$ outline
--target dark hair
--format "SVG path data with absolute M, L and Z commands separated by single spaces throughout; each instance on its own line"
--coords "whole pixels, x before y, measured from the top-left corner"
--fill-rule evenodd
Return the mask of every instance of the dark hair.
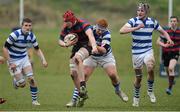
M 176 18 L 177 22 L 179 22 L 179 20 L 177 16 L 171 16 L 170 19 L 175 18 Z
M 24 18 L 22 22 L 22 26 L 25 22 L 29 23 L 32 23 L 32 20 L 28 18 Z

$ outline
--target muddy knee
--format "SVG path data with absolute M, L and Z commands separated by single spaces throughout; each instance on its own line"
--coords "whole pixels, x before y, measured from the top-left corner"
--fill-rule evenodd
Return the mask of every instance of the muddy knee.
M 148 61 L 146 65 L 147 67 L 148 72 L 150 72 L 154 70 L 154 67 L 155 65 L 153 60 L 149 60 L 151 61 Z
M 88 51 L 84 48 L 82 48 L 77 52 L 76 53 L 74 59 L 76 64 L 80 63 L 81 61 L 82 63 L 82 59 L 83 60 L 89 56 L 89 55 Z
M 25 79 L 24 78 L 20 78 L 22 79 L 16 81 L 16 84 L 17 86 L 22 88 L 25 87 L 26 83 Z
M 75 55 L 74 60 L 74 61 L 77 65 L 82 62 L 82 60 L 81 56 L 77 55 Z
M 29 76 L 31 77 L 28 77 L 28 79 L 30 86 L 36 86 L 35 80 L 33 76 Z

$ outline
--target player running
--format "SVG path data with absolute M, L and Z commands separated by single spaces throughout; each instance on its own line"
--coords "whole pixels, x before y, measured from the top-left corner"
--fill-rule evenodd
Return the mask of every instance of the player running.
M 158 21 L 152 18 L 148 17 L 149 9 L 149 5 L 146 3 L 139 3 L 137 9 L 137 17 L 132 18 L 120 29 L 120 33 L 123 34 L 132 33 L 132 39 L 133 37 L 132 46 L 132 55 L 133 67 L 136 75 L 134 83 L 134 92 L 133 103 L 132 105 L 137 107 L 139 106 L 140 96 L 140 91 L 142 76 L 143 76 L 142 72 L 143 64 L 145 64 L 147 69 L 148 75 L 147 84 L 148 86 L 147 93 L 150 98 L 150 100 L 153 104 L 154 103 L 156 102 L 156 98 L 153 91 L 154 77 L 154 71 L 155 61 L 152 46 L 152 34 L 154 30 L 158 30 L 161 34 L 162 35 L 167 39 L 170 44 L 174 44 L 173 43 L 168 34 L 162 28 L 159 24 Z
M 4 55 L 7 60 L 9 71 L 13 77 L 13 82 L 15 89 L 20 88 L 18 87 L 22 88 L 25 87 L 26 83 L 25 76 L 26 76 L 30 85 L 30 90 L 32 98 L 32 104 L 35 105 L 39 105 L 41 104 L 37 101 L 38 95 L 38 90 L 37 85 L 34 78 L 32 67 L 27 54 L 27 45 L 31 42 L 37 54 L 40 58 L 43 66 L 45 67 L 49 66 L 48 65 L 44 56 L 36 40 L 36 36 L 31 31 L 32 27 L 32 23 L 31 19 L 27 18 L 24 18 L 23 20 L 21 29 L 16 30 L 11 33 L 5 43 L 3 49 Z
M 178 17 L 174 16 L 171 16 L 170 19 L 170 26 L 168 27 L 164 27 L 164 30 L 169 34 L 171 39 L 173 40 L 174 44 L 175 45 L 170 45 L 167 41 L 167 39 L 162 36 L 159 39 L 158 37 L 157 43 L 161 46 L 163 47 L 162 52 L 162 59 L 164 63 L 164 65 L 166 68 L 167 73 L 169 82 L 169 85 L 167 89 L 166 88 L 166 93 L 169 95 L 173 94 L 172 93 L 172 88 L 174 83 L 175 71 L 175 67 L 178 61 L 180 49 L 180 27 L 178 27 L 178 21 L 179 23 Z

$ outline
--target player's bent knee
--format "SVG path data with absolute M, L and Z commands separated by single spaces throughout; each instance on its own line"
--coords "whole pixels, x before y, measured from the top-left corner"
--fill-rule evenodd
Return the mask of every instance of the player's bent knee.
M 21 88 L 25 87 L 26 83 L 25 79 L 23 78 L 17 81 L 16 82 L 17 86 L 21 87 Z
M 26 83 L 22 83 L 24 84 L 20 84 L 19 87 L 24 88 L 26 85 Z
M 155 66 L 153 62 L 148 62 L 147 64 L 147 68 L 148 72 L 151 71 L 155 70 L 154 69 L 154 65 Z
M 85 59 L 86 57 L 85 53 L 84 52 L 80 50 L 81 51 L 78 51 L 75 55 L 75 57 L 77 60 L 81 60 L 80 61 Z
M 74 58 L 76 64 L 80 64 L 78 63 L 82 62 L 82 58 L 80 56 L 76 55 Z
M 31 86 L 35 86 L 35 80 L 33 76 L 29 76 L 28 79 L 29 83 Z
M 169 67 L 168 70 L 169 72 L 173 72 L 174 69 L 171 67 Z

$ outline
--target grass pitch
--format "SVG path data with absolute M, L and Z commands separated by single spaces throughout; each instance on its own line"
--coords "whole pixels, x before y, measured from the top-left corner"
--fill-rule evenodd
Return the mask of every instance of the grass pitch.
M 139 110 L 142 111 L 170 111 L 168 110 L 179 111 L 180 109 L 180 90 L 177 88 L 180 87 L 180 79 L 176 77 L 176 84 L 173 89 L 173 95 L 169 96 L 165 93 L 165 89 L 167 86 L 167 79 L 159 77 L 159 53 L 158 46 L 154 44 L 155 55 L 156 59 L 155 80 L 155 94 L 157 98 L 157 103 L 151 104 L 146 92 L 147 88 L 146 80 L 147 78 L 146 69 L 143 75 L 141 94 L 140 107 L 136 108 L 132 107 L 133 87 L 134 72 L 133 72 L 131 60 L 131 39 L 130 35 L 119 35 L 118 32 L 112 32 L 112 46 L 113 50 L 117 63 L 117 68 L 121 81 L 121 87 L 124 92 L 129 96 L 129 101 L 126 103 L 122 102 L 114 93 L 114 89 L 111 84 L 110 80 L 101 68 L 97 68 L 88 82 L 87 86 L 88 88 L 89 98 L 85 104 L 83 108 L 66 108 L 65 105 L 71 99 L 72 93 L 74 87 L 69 74 L 68 60 L 70 53 L 70 49 L 66 49 L 59 47 L 57 43 L 59 33 L 58 29 L 34 29 L 36 35 L 40 45 L 40 47 L 43 51 L 48 62 L 49 66 L 47 69 L 42 68 L 40 61 L 36 55 L 34 57 L 35 63 L 34 72 L 36 81 L 37 80 L 39 91 L 39 99 L 41 106 L 35 107 L 31 105 L 31 98 L 28 85 L 23 89 L 15 90 L 12 85 L 12 78 L 9 73 L 6 64 L 0 66 L 0 96 L 6 98 L 7 102 L 0 106 L 0 111 L 20 111 L 24 110 L 33 111 L 90 111 L 135 111 Z M 6 29 L 1 29 L 1 38 L 0 45 L 2 46 L 11 31 Z M 153 34 L 154 42 L 157 38 L 157 35 Z

